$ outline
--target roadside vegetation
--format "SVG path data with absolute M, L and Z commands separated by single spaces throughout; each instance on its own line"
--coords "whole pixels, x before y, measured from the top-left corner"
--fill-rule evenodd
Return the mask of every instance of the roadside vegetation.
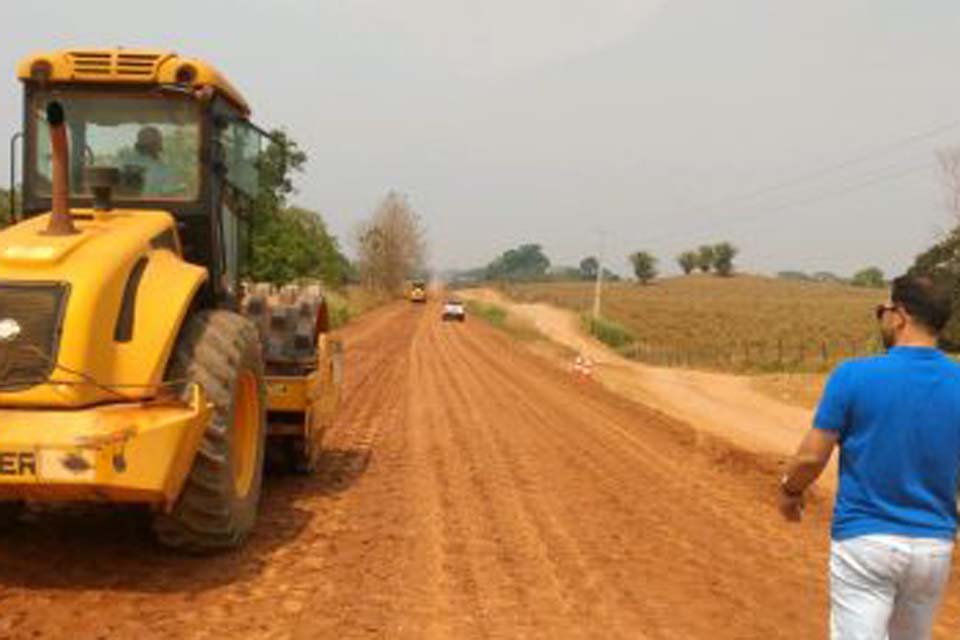
M 260 158 L 261 184 L 259 193 L 253 207 L 250 228 L 251 253 L 245 268 L 244 277 L 257 282 L 268 282 L 280 285 L 296 281 L 312 280 L 322 282 L 326 288 L 340 289 L 346 285 L 350 272 L 350 263 L 341 250 L 337 238 L 330 234 L 320 213 L 290 204 L 289 199 L 295 192 L 293 181 L 296 174 L 302 173 L 307 162 L 307 155 L 300 149 L 295 141 L 281 130 L 271 132 L 272 140 Z
M 521 318 L 510 314 L 507 309 L 497 304 L 472 300 L 467 300 L 465 304 L 468 312 L 468 318 L 473 317 L 480 319 L 518 339 L 526 342 L 547 340 L 532 324 Z
M 357 317 L 371 310 L 390 302 L 393 298 L 357 285 L 349 285 L 337 290 L 329 289 L 324 292 L 330 315 L 331 326 L 335 329 L 344 327 Z
M 11 222 L 9 195 L 9 191 L 0 188 L 0 228 L 2 228 Z
M 473 301 L 467 301 L 466 306 L 471 315 L 482 319 L 490 324 L 499 328 L 503 327 L 508 316 L 507 310 L 496 304 Z
M 626 327 L 614 321 L 602 318 L 593 318 L 591 314 L 581 314 L 581 325 L 584 331 L 593 336 L 608 346 L 622 354 L 628 355 L 631 349 L 636 343 L 636 338 Z

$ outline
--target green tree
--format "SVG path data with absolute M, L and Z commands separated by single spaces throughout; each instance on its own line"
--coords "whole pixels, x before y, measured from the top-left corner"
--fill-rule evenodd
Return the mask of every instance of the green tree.
M 583 280 L 594 280 L 597 276 L 599 266 L 599 262 L 595 256 L 589 256 L 581 260 L 579 265 L 580 277 Z
M 699 268 L 701 272 L 706 273 L 713 267 L 714 261 L 714 247 L 711 245 L 701 245 L 697 251 L 697 268 Z
M 698 253 L 694 251 L 686 251 L 677 256 L 677 262 L 685 275 L 688 275 L 696 269 L 699 263 Z
M 297 207 L 288 207 L 277 212 L 259 225 L 254 241 L 257 248 L 249 266 L 250 277 L 257 281 L 284 283 L 301 278 L 319 279 L 329 286 L 339 287 L 346 283 L 350 264 L 340 250 L 336 238 L 329 234 L 320 215 L 313 211 Z
M 6 226 L 10 220 L 9 192 L 3 189 L 0 189 L 0 227 Z
M 294 192 L 293 177 L 295 173 L 301 173 L 307 161 L 307 155 L 299 147 L 297 143 L 282 130 L 274 130 L 270 132 L 271 139 L 259 159 L 260 187 L 254 207 L 254 217 L 260 219 L 268 218 L 286 205 L 287 199 Z
M 916 257 L 914 264 L 907 272 L 911 275 L 924 275 L 934 278 L 950 288 L 953 294 L 953 308 L 951 318 L 941 336 L 941 345 L 952 350 L 960 349 L 960 225 L 927 250 Z
M 911 275 L 924 275 L 934 279 L 952 291 L 953 307 L 951 317 L 940 337 L 941 346 L 952 351 L 960 350 L 960 224 L 946 234 L 931 247 L 917 256 L 913 265 L 907 272 Z M 946 208 L 955 219 L 960 218 L 960 147 L 954 147 L 937 152 L 937 157 L 941 170 L 941 176 L 946 197 Z
M 882 288 L 886 285 L 882 270 L 874 266 L 872 266 L 860 270 L 856 272 L 851 280 L 851 285 L 859 287 Z
M 0 228 L 12 223 L 13 219 L 12 212 L 10 208 L 10 192 L 4 189 L 0 189 Z M 14 206 L 18 212 L 22 207 L 21 194 L 18 187 L 15 194 L 15 201 Z
M 654 256 L 645 251 L 639 251 L 630 255 L 629 259 L 633 266 L 634 272 L 637 278 L 640 283 L 646 285 L 657 276 L 656 264 L 657 260 Z
M 734 270 L 733 260 L 738 253 L 738 249 L 728 242 L 723 242 L 716 245 L 712 248 L 713 266 L 716 273 L 723 277 L 728 277 L 732 275 Z
M 550 265 L 550 259 L 544 254 L 540 245 L 529 243 L 505 252 L 487 266 L 487 280 L 543 280 Z
M 245 277 L 253 280 L 283 284 L 299 278 L 316 278 L 331 286 L 341 286 L 347 278 L 349 265 L 339 248 L 336 238 L 329 233 L 319 213 L 288 205 L 288 197 L 294 193 L 293 174 L 302 172 L 308 157 L 284 131 L 273 130 L 270 142 L 259 160 L 260 190 L 250 209 L 251 256 L 245 270 Z

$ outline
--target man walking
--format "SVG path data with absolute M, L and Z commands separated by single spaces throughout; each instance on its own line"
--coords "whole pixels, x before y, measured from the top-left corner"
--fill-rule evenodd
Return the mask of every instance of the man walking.
M 960 367 L 936 348 L 937 338 L 950 316 L 951 296 L 926 277 L 903 276 L 894 281 L 889 302 L 875 310 L 887 355 L 851 360 L 840 365 L 830 376 L 811 428 L 788 466 L 780 485 L 780 510 L 788 520 L 799 521 L 804 507 L 804 492 L 822 472 L 835 446 L 840 448 L 839 482 L 833 519 L 830 565 L 831 633 L 832 640 L 916 640 L 929 639 L 936 611 L 948 581 L 957 521 L 957 494 L 960 471 Z

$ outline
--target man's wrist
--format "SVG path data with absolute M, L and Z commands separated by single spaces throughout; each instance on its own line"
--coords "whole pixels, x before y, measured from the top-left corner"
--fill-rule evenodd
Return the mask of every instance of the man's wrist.
M 799 489 L 792 488 L 789 484 L 789 476 L 785 474 L 782 477 L 779 484 L 780 491 L 787 496 L 792 497 L 799 497 L 803 495 L 805 491 L 805 488 Z

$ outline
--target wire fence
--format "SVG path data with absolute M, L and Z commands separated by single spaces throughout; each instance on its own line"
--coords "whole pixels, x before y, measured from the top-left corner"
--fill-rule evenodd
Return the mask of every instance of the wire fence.
M 882 353 L 881 345 L 875 340 L 859 341 L 854 339 L 839 341 L 793 341 L 785 339 L 773 341 L 746 341 L 690 348 L 685 348 L 644 341 L 634 341 L 615 347 L 620 354 L 626 357 L 653 365 L 749 372 L 821 372 L 829 370 L 845 359 Z

